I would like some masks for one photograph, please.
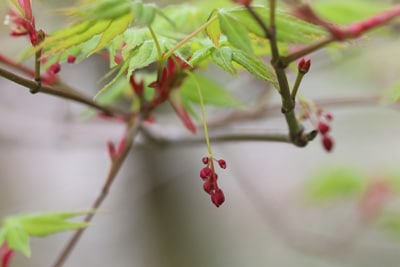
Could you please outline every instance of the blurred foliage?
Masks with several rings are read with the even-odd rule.
[[[306,185],[306,194],[308,198],[316,202],[323,202],[349,198],[353,198],[360,195],[365,188],[367,179],[362,172],[355,170],[355,168],[341,166],[337,167],[331,166],[327,166],[316,171],[311,177],[309,181]]]

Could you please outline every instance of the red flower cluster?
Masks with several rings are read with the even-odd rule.
[[[167,61],[161,75],[157,81],[153,82],[148,86],[157,89],[154,98],[150,102],[150,107],[155,107],[168,100],[181,120],[183,122],[187,129],[194,133],[196,131],[196,127],[190,118],[182,102],[178,89],[183,82],[187,75],[184,71],[192,69],[187,63],[176,55],[172,55]]]
[[[33,46],[35,46],[44,38],[44,34],[42,30],[37,31],[35,25],[35,20],[33,16],[32,11],[31,0],[18,0],[19,6],[15,6],[9,10],[8,15],[8,20],[15,24],[15,27],[11,27],[11,36],[23,36],[28,35]]]
[[[320,134],[322,138],[322,144],[325,150],[328,152],[332,151],[334,144],[332,137],[328,134],[331,130],[330,123],[333,119],[333,115],[331,113],[323,111],[321,108],[314,106],[316,105],[311,105],[307,103],[302,103],[305,110],[301,116],[302,120],[308,119]]]
[[[15,251],[8,247],[7,243],[3,243],[0,248],[0,267],[8,267],[12,257]]]
[[[323,146],[327,152],[330,152],[333,148],[334,143],[332,137],[328,134],[331,128],[330,127],[329,123],[333,118],[332,114],[330,113],[325,113],[321,110],[318,115],[319,115],[319,119],[316,127],[319,133],[321,134],[322,138],[322,142]]]
[[[219,187],[217,183],[218,176],[216,172],[215,171],[213,159],[212,157],[203,157],[202,161],[206,166],[200,170],[200,176],[204,182],[203,187],[206,193],[207,193],[211,196],[211,200],[216,207],[218,207],[223,204],[224,200],[225,202],[225,197],[223,192]],[[221,159],[217,161],[219,165],[222,169],[226,169],[226,164],[225,160]]]

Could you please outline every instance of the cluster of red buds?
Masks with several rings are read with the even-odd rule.
[[[32,9],[31,0],[18,0],[18,2],[15,1],[15,5],[9,10],[8,15],[5,22],[7,24],[11,22],[15,25],[11,29],[11,36],[21,36],[28,35],[31,42],[33,46],[38,45],[44,38],[45,33],[41,30],[36,30],[35,23],[35,19],[32,13]]]
[[[222,169],[226,169],[226,161],[222,159],[216,160],[211,157],[202,157],[202,161],[205,166],[200,172],[200,176],[204,182],[203,187],[204,191],[211,196],[211,200],[216,207],[219,207],[225,201],[225,197],[223,191],[219,187],[217,181],[218,175],[215,171],[214,162],[215,160]]]
[[[318,132],[319,132],[322,137],[322,142],[323,146],[327,152],[330,152],[333,148],[334,143],[332,138],[329,134],[330,130],[331,130],[330,123],[331,122],[333,118],[332,114],[328,112],[324,112],[324,111],[319,109],[317,112],[318,119],[316,127]]]
[[[312,106],[307,103],[302,103],[304,109],[300,119],[304,120],[308,119],[311,123],[316,129],[320,135],[322,139],[322,144],[325,150],[328,152],[332,151],[334,144],[333,138],[328,134],[331,130],[330,124],[333,119],[333,115],[329,112],[325,112],[325,111],[318,107]]]

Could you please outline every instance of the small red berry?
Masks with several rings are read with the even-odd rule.
[[[226,169],[227,165],[226,166],[226,161],[222,159],[218,160],[218,162],[219,166],[223,169]]]
[[[215,206],[218,207],[223,204],[224,200],[225,202],[225,197],[223,192],[220,188],[216,189],[214,193],[211,195],[211,199]]]
[[[333,139],[329,136],[325,134],[326,135],[323,135],[322,139],[322,143],[326,151],[329,152],[332,150],[334,143],[333,144]]]
[[[76,58],[77,57],[73,55],[69,55],[67,59],[67,63],[72,64],[75,62]]]
[[[209,161],[209,158],[207,157],[203,157],[202,160],[203,164],[207,165]]]
[[[328,132],[329,132],[330,128],[330,126],[324,122],[323,121],[319,121],[321,122],[318,122],[317,129],[320,133],[324,135],[325,134]]]

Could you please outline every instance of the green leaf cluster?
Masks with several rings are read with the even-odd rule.
[[[64,231],[79,229],[86,227],[88,224],[84,222],[78,222],[68,221],[68,219],[86,214],[91,212],[55,212],[53,213],[42,213],[26,215],[21,215],[6,217],[3,221],[0,230],[0,244],[7,243],[8,247],[16,251],[18,251],[29,257],[31,253],[29,242],[30,237],[42,237]]]

